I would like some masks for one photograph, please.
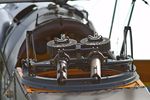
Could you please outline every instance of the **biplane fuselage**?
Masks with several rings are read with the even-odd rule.
[[[2,68],[1,95],[1,100],[70,100],[78,99],[97,100],[104,100],[117,99],[123,100],[127,99],[136,100],[141,100],[142,94],[144,96],[143,100],[147,100],[150,96],[147,90],[143,84],[140,80],[135,68],[132,57],[123,55],[115,56],[111,50],[110,45],[110,40],[97,34],[92,24],[88,18],[88,12],[84,10],[79,10],[76,8],[65,3],[68,1],[63,2],[58,0],[58,2],[53,3],[49,3],[42,5],[34,3],[15,3],[6,5],[4,9],[0,9],[0,20],[2,21],[0,24],[0,40]]]

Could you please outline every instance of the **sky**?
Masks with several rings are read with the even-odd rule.
[[[149,60],[150,58],[150,5],[146,5],[142,0],[136,0],[133,15],[132,17],[130,27],[131,25],[133,36],[133,43],[134,59],[145,59]],[[114,6],[116,0],[92,0],[89,2],[88,0],[85,4],[85,1],[83,0],[84,2],[77,3],[80,5],[84,8],[88,10],[90,15],[89,17],[92,22],[93,22],[96,29],[97,33],[103,36],[104,37],[109,37],[110,28],[112,17]],[[111,42],[111,50],[115,52],[116,55],[120,53],[120,51],[123,39],[123,34],[124,26],[126,26],[128,21],[131,7],[131,4],[132,0],[118,0],[118,1],[115,18],[114,22],[114,26],[112,31]],[[150,0],[148,0],[146,1],[150,3]]]
[[[136,0],[135,7],[131,21],[131,23],[130,25],[132,29],[133,37],[134,57],[134,59],[150,59],[150,6],[145,4],[142,0]],[[76,6],[80,9],[84,9],[88,11],[89,13],[89,19],[93,22],[95,29],[96,27],[96,32],[104,37],[109,37],[110,28],[113,11],[115,2],[115,0],[80,0],[82,1],[72,2],[67,2],[70,4]],[[118,1],[115,18],[114,22],[114,26],[112,31],[111,42],[111,50],[115,52],[116,55],[120,53],[120,51],[123,39],[123,32],[124,26],[128,25],[127,24],[132,0],[118,0]],[[149,2],[150,4],[150,0],[146,0]]]

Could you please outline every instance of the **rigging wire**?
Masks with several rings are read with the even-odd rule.
[[[5,60],[4,59],[2,51],[0,49],[0,59],[2,60],[2,64],[3,62],[5,69],[6,67],[6,72],[7,72],[9,77],[11,77],[11,74],[7,66],[7,64]]]
[[[124,38],[122,46],[120,53],[120,55],[124,55],[126,58],[127,54],[127,47],[126,40],[128,31],[130,31],[130,34],[132,34],[132,32],[130,30],[131,27],[130,26],[131,19],[133,14],[134,9],[136,0],[132,0],[131,7],[131,9],[128,21],[127,26],[125,26],[124,33]],[[131,47],[131,55],[133,58],[133,54],[132,56],[133,52],[132,54],[133,50],[133,47]],[[132,43],[131,46],[133,46]],[[132,39],[131,40],[132,42]]]
[[[149,5],[149,4],[146,0],[142,0],[145,4]]]
[[[110,31],[109,36],[109,40],[111,37],[112,31],[114,23],[114,22],[116,11],[118,0],[115,1],[115,2],[113,14],[112,18]]]
[[[124,53],[126,53],[123,55],[127,56],[127,49],[126,51],[127,47],[126,41],[128,30],[130,33],[131,47],[131,55],[133,59],[133,49],[132,36],[132,32],[130,28],[131,28],[130,25],[131,20],[133,13],[135,5],[136,0],[132,0],[130,13],[128,21],[127,26],[125,26],[126,29],[124,31],[124,38],[121,50],[120,55]],[[142,0],[145,4],[149,5],[149,4],[146,0]],[[128,28],[130,29],[127,29]]]

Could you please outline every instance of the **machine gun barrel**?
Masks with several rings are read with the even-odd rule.
[[[92,59],[91,64],[91,77],[95,78],[99,78],[97,79],[101,78],[101,63],[100,59],[95,57],[95,58]]]
[[[57,81],[59,85],[62,85],[66,82],[63,80],[67,79],[67,62],[65,60],[61,60],[57,62]]]

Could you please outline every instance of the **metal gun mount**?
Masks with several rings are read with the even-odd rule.
[[[60,38],[55,38],[47,43],[47,50],[49,55],[49,59],[47,61],[37,62],[31,59],[25,62],[24,65],[26,65],[25,63],[29,63],[29,67],[26,67],[23,69],[27,68],[30,72],[28,73],[30,74],[23,77],[23,83],[29,86],[36,88],[43,88],[53,90],[63,91],[67,92],[72,91],[82,91],[97,90],[102,89],[113,88],[117,86],[119,86],[130,83],[138,79],[138,76],[135,70],[135,66],[132,64],[133,60],[129,55],[127,58],[123,57],[118,57],[116,58],[114,54],[110,50],[110,40],[101,36],[96,34],[93,36],[90,35],[79,42],[73,39],[71,39],[63,34],[62,34]],[[42,76],[42,74],[38,74],[43,71],[43,72],[48,71],[48,73],[51,73],[47,76]]]
[[[87,66],[91,65],[91,78],[101,79],[101,67],[104,62],[106,62],[106,57],[105,59],[104,53],[108,52],[110,48],[110,43],[109,39],[103,38],[102,37],[97,35],[93,36],[88,36],[90,37],[81,40],[80,43],[77,43],[77,41],[73,39],[69,39],[69,37],[65,37],[65,35],[62,35],[60,39],[59,38],[55,38],[54,40],[48,42],[47,45],[48,50],[50,55],[50,59],[54,59],[52,61],[52,66],[57,66],[57,79],[60,83],[61,82],[65,79],[67,79],[67,72],[66,70],[70,68],[72,66],[78,66],[78,68],[79,68],[83,67],[80,65],[84,65]],[[90,67],[84,68],[90,70]]]

